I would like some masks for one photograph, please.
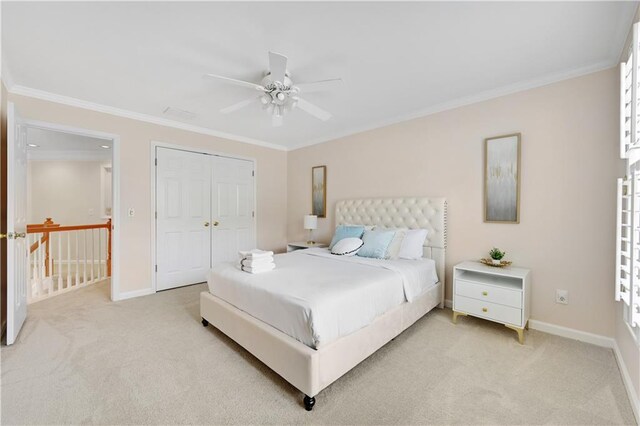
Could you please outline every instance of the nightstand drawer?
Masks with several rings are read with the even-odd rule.
[[[456,295],[462,296],[516,308],[522,308],[522,291],[513,290],[466,281],[461,280],[457,280],[455,284],[456,291]]]
[[[455,299],[455,303],[454,310],[503,323],[507,323],[518,326],[522,326],[522,310],[517,308],[510,307],[457,295]]]

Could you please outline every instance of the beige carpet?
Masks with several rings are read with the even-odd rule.
[[[116,303],[107,300],[108,286],[104,283],[29,306],[28,319],[15,345],[1,348],[1,424],[67,424],[71,423],[136,424],[286,423],[381,424],[632,424],[634,419],[612,351],[530,330],[523,347],[517,343],[515,333],[501,326],[470,318],[461,318],[457,327],[450,322],[450,310],[435,310],[317,396],[317,405],[310,414],[301,407],[302,394],[210,325],[206,329],[200,324],[198,295],[206,286],[198,285]]]

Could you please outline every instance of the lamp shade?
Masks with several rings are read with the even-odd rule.
[[[305,215],[304,218],[304,229],[311,230],[317,229],[317,216],[315,215]]]

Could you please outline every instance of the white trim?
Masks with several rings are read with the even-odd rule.
[[[74,134],[84,136],[112,141],[111,157],[112,165],[112,250],[111,275],[110,288],[112,301],[122,299],[119,293],[120,287],[120,215],[120,139],[119,135],[104,132],[40,121],[24,119],[25,126],[36,128]]]
[[[108,106],[62,95],[52,93],[19,85],[12,85],[12,87],[7,89],[11,94],[20,95],[71,106],[135,120],[207,135],[250,144],[281,151],[288,150],[284,146],[260,140],[215,130],[151,115]]]
[[[135,290],[127,292],[121,293],[119,294],[117,299],[114,300],[116,301],[120,301],[138,297],[154,294],[155,292],[154,290],[149,288],[144,288],[146,289]]]
[[[529,319],[529,328],[540,331],[559,336],[592,344],[598,346],[608,348],[613,348],[615,342],[613,338],[574,329],[544,322],[537,320]]]
[[[318,144],[385,127],[403,122],[470,105],[512,94],[525,91],[601,71],[614,67],[618,65],[617,61],[613,64],[609,61],[605,61],[589,66],[517,83],[486,91],[473,95],[456,99],[418,111],[405,114],[391,118],[377,120],[373,123],[364,125],[328,136],[313,139],[288,146],[287,152]]]
[[[71,150],[54,150],[48,151],[32,150],[28,150],[28,160],[31,161],[110,161],[112,156],[110,152],[89,151]]]
[[[617,343],[618,342],[614,340],[612,348],[617,362],[619,367],[623,382],[627,392],[637,423],[640,423],[640,399],[634,387],[633,382],[630,375],[622,356],[621,352]]]
[[[151,200],[150,211],[152,216],[150,233],[151,237],[151,242],[150,246],[151,254],[151,262],[150,266],[151,276],[151,287],[150,291],[153,293],[157,292],[156,272],[155,269],[157,259],[156,254],[156,224],[157,218],[155,217],[156,209],[156,198],[157,188],[155,159],[156,161],[156,148],[160,147],[210,155],[241,160],[251,161],[253,163],[254,177],[253,183],[254,187],[254,205],[253,209],[255,213],[253,218],[255,239],[257,246],[258,234],[258,230],[257,183],[258,174],[257,167],[258,162],[255,158],[225,153],[204,148],[195,148],[187,146],[153,140],[150,140],[150,164]]]

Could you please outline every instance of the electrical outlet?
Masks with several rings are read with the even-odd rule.
[[[557,289],[556,292],[556,303],[563,304],[567,305],[569,302],[569,293],[567,290],[563,290]]]
[[[134,217],[135,215],[135,209],[133,208],[129,208],[128,211],[128,217]]]

